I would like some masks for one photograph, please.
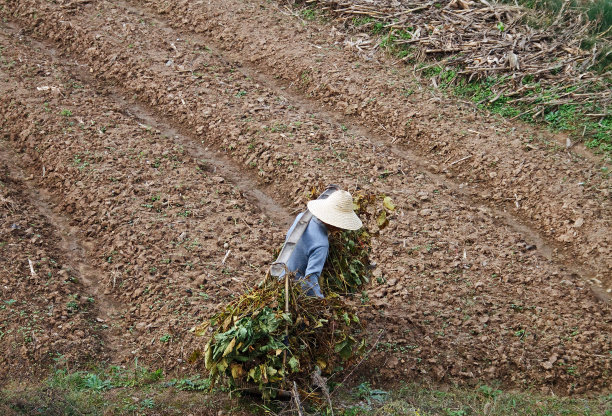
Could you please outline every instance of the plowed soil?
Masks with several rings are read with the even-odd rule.
[[[374,339],[383,332],[367,368],[377,381],[420,379],[464,383],[499,379],[510,386],[536,387],[566,394],[605,391],[611,383],[612,317],[608,288],[612,286],[612,244],[610,181],[596,158],[584,152],[570,152],[558,144],[559,138],[536,128],[498,119],[425,88],[410,73],[379,56],[361,58],[346,41],[352,36],[329,23],[303,22],[281,3],[262,1],[63,1],[25,0],[2,2],[0,30],[0,301],[0,351],[4,378],[40,374],[55,360],[69,360],[75,367],[93,361],[127,363],[136,359],[175,373],[194,373],[186,358],[203,343],[188,331],[233,296],[261,279],[293,216],[302,209],[311,186],[335,182],[348,190],[390,195],[398,207],[390,225],[375,240],[376,281],[368,290],[363,311]]]

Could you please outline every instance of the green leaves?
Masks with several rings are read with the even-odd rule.
[[[212,336],[205,345],[201,354],[194,355],[196,360],[202,355],[206,369],[210,372],[211,389],[217,380],[223,379],[231,386],[246,382],[256,383],[265,397],[272,397],[285,379],[293,380],[309,376],[315,365],[329,372],[357,356],[363,349],[354,336],[361,328],[359,320],[352,309],[348,307],[336,296],[331,296],[323,300],[305,295],[298,284],[290,284],[290,313],[284,311],[285,282],[271,278],[261,286],[237,298],[211,319]],[[344,264],[357,269],[366,267],[363,262],[342,260]],[[355,239],[354,250],[364,250]]]
[[[285,373],[283,369],[282,352],[288,348],[283,342],[285,325],[292,323],[291,315],[269,307],[265,306],[255,311],[237,317],[235,309],[227,307],[226,316],[215,316],[211,322],[224,322],[205,346],[203,355],[206,369],[210,371],[213,382],[220,375],[224,375],[229,378],[232,384],[236,381],[247,378],[261,385],[262,389],[265,385],[281,380]],[[289,361],[289,365],[292,369],[299,369],[299,361],[295,358]],[[251,294],[244,294],[243,298],[248,299]]]
[[[366,231],[362,230],[356,231],[344,231],[338,234],[334,234],[329,238],[330,247],[328,257],[320,279],[321,284],[328,295],[329,292],[344,293],[354,293],[360,291],[364,284],[368,283],[371,276],[371,270],[365,265],[369,264],[370,236]]]
[[[347,335],[344,339],[336,343],[334,349],[335,352],[338,353],[343,360],[348,360],[353,354],[353,347],[356,343],[356,340],[352,337]]]
[[[293,356],[288,360],[288,364],[292,372],[297,372],[299,369],[299,360]]]

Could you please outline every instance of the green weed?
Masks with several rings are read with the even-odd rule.
[[[69,371],[65,369],[55,369],[43,383],[6,384],[0,388],[0,414],[62,415],[151,414],[153,408],[155,414],[198,414],[202,411],[204,391],[208,395],[205,400],[206,414],[217,414],[217,410],[235,409],[235,413],[258,414],[271,414],[263,409],[246,409],[250,405],[239,399],[232,399],[228,402],[218,390],[211,389],[211,383],[209,379],[196,375],[165,380],[162,369],[153,371],[139,365],[137,359],[130,368],[112,366],[84,371]],[[392,391],[372,387],[371,382],[363,381],[340,396],[336,395],[333,400],[343,404],[343,409],[334,409],[336,414],[344,416],[370,415],[447,416],[482,415],[508,416],[515,415],[597,415],[612,416],[612,395],[592,396],[588,398],[563,397],[531,391],[503,391],[494,382],[474,388],[449,386],[439,387],[418,383],[404,384]],[[66,365],[65,357],[59,355],[55,360],[58,365]],[[320,410],[317,414],[330,414]],[[566,371],[572,371],[570,366]]]
[[[380,34],[384,31],[385,27],[385,24],[382,22],[375,22],[373,25],[371,32],[376,35],[379,34]]]
[[[375,21],[374,20],[374,19],[368,16],[363,16],[365,17],[354,17],[352,20],[352,24],[357,27],[367,25]]]
[[[166,383],[167,386],[173,387],[179,390],[188,391],[206,391],[210,389],[211,385],[211,380],[208,378],[202,379],[199,375],[191,377],[180,379],[173,379]]]
[[[355,388],[356,397],[361,400],[365,400],[369,406],[374,402],[382,403],[386,401],[389,396],[389,392],[379,389],[372,389],[369,382],[364,382],[359,385]]]
[[[312,8],[306,8],[300,11],[300,13],[303,19],[311,21],[316,19],[317,17],[317,13],[316,9]]]

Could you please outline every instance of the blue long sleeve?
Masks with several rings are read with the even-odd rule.
[[[318,279],[323,269],[328,253],[329,247],[328,234],[327,229],[323,223],[315,217],[313,217],[295,248],[287,263],[288,269],[296,274],[296,278],[302,281],[302,284],[307,293],[312,296],[323,297],[319,286]],[[303,214],[299,214],[294,222],[287,235],[289,235]]]
[[[323,269],[328,253],[329,246],[325,245],[323,246],[316,247],[309,251],[307,266],[304,275],[308,277],[312,276],[319,277]]]

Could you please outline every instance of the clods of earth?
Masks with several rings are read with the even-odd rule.
[[[0,304],[0,379],[41,375],[58,359],[76,364],[97,361],[125,364],[135,360],[176,375],[194,373],[186,358],[204,342],[189,330],[214,314],[227,301],[261,279],[294,216],[302,210],[312,187],[335,182],[345,189],[390,196],[397,206],[389,225],[374,238],[375,279],[364,293],[356,295],[376,346],[367,362],[377,383],[399,379],[465,383],[498,379],[510,386],[540,388],[566,394],[604,391],[611,384],[611,309],[608,292],[612,266],[610,181],[593,156],[565,151],[550,134],[533,127],[500,120],[423,88],[412,76],[381,56],[366,60],[345,46],[348,35],[331,23],[302,22],[277,3],[260,0],[202,2],[142,0],[80,2],[25,0],[4,4],[0,16]]]

